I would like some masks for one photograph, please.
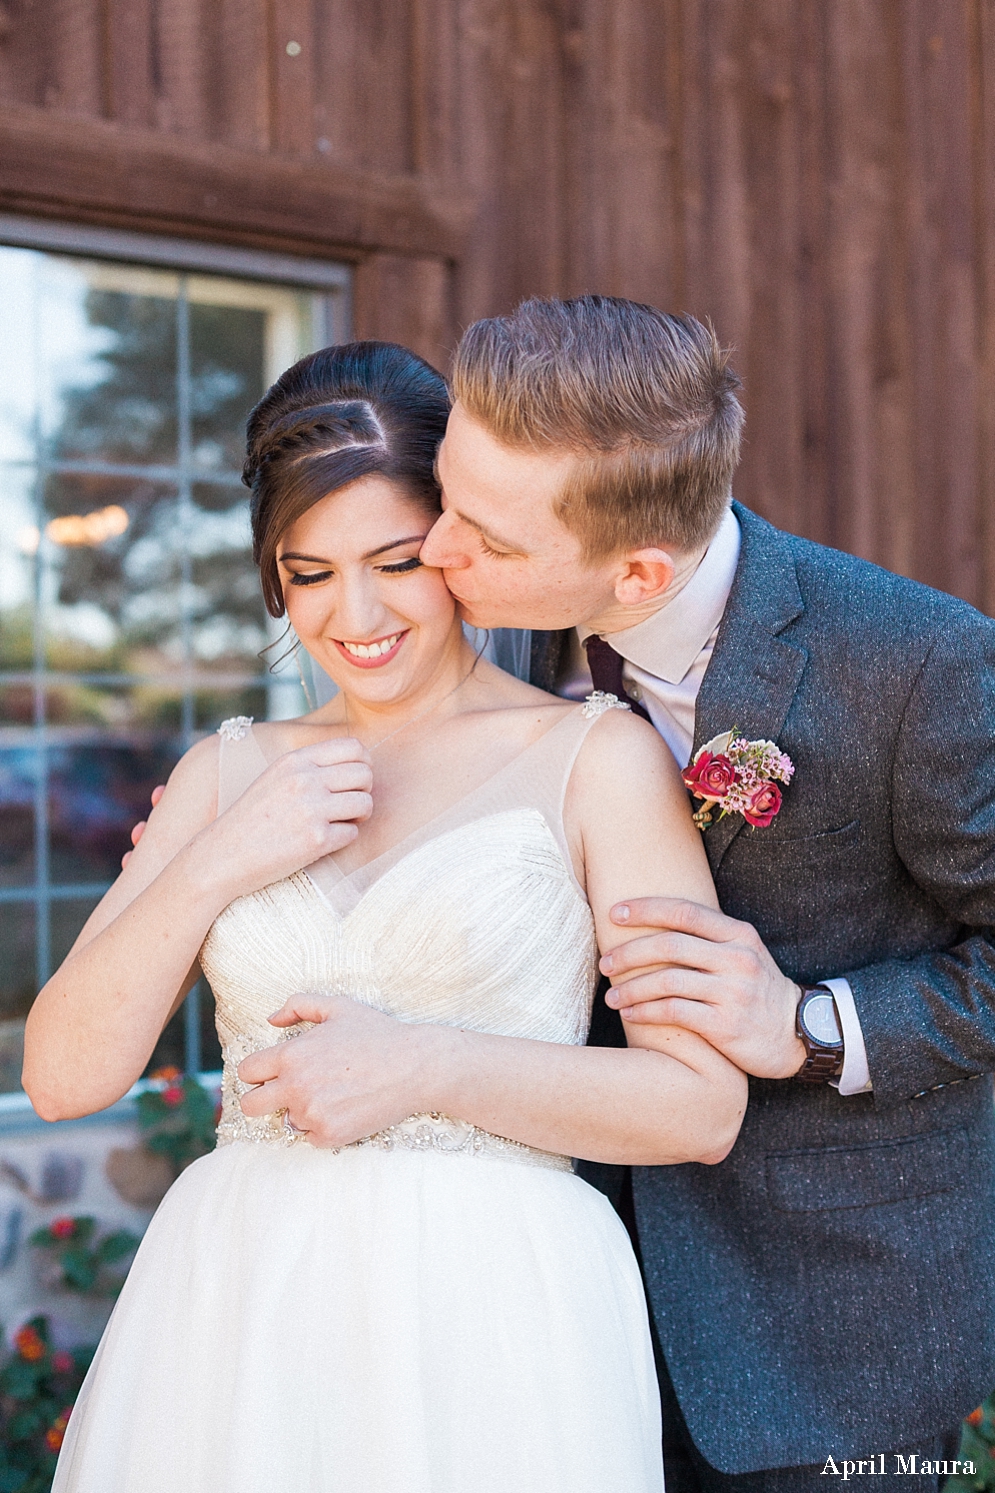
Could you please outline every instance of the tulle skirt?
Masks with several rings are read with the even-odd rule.
[[[54,1493],[659,1493],[663,1485],[658,1395],[641,1280],[626,1232],[605,1199],[574,1175],[502,1159],[363,1147],[335,1153],[301,1145],[282,1148],[237,1141],[188,1167],[161,1205],[141,1246],[72,1416],[54,1483]]]

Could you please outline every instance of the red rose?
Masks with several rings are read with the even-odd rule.
[[[780,810],[782,797],[779,787],[774,782],[766,782],[755,791],[749,804],[743,811],[745,821],[756,827],[767,827]]]
[[[981,1424],[984,1417],[983,1409],[980,1405],[972,1411],[966,1418],[967,1423],[975,1427]]]
[[[73,1237],[75,1233],[75,1220],[71,1217],[59,1217],[49,1225],[49,1233],[56,1239],[68,1239]]]
[[[175,1085],[171,1085],[162,1091],[162,1100],[168,1105],[174,1107],[182,1103],[183,1097],[183,1091],[181,1087]]]
[[[703,751],[694,762],[684,769],[682,776],[686,786],[698,797],[720,800],[735,781],[736,773],[730,758],[724,754],[714,755]]]
[[[74,1366],[74,1360],[69,1352],[62,1350],[54,1353],[52,1357],[52,1368],[54,1372],[62,1374],[71,1372]]]

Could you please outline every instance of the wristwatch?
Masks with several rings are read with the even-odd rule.
[[[796,1012],[796,1032],[806,1049],[806,1060],[794,1077],[803,1082],[826,1082],[839,1077],[842,1071],[844,1058],[844,1044],[841,1026],[833,995],[826,986],[801,986],[802,993]]]

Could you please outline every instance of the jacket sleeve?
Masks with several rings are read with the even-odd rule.
[[[891,1105],[945,1084],[995,1072],[995,623],[967,610],[947,615],[909,694],[895,746],[891,782],[894,844],[914,883],[946,911],[958,931],[948,948],[885,961],[844,974],[852,989],[865,1043],[876,1105]]]

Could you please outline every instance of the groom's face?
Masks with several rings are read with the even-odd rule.
[[[556,516],[554,505],[575,464],[573,455],[514,449],[504,446],[457,404],[453,409],[437,461],[445,511],[427,537],[420,555],[425,564],[443,569],[447,583],[469,622],[479,627],[563,628],[591,620],[615,603],[615,583],[620,567],[618,560],[592,564],[585,558],[581,542]]]

